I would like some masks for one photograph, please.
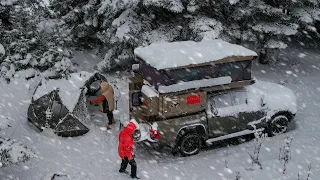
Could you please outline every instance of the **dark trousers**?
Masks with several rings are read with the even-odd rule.
[[[126,169],[128,164],[130,164],[131,168],[131,175],[132,177],[136,177],[137,171],[137,165],[134,159],[130,160],[129,161],[128,157],[124,157],[124,159],[122,159],[121,167],[119,171],[120,172],[125,172]]]
[[[106,112],[109,122],[108,120],[108,123],[110,126],[113,122],[112,123],[113,119],[113,112],[108,110]]]

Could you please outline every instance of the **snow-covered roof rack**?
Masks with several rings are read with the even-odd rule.
[[[204,40],[200,42],[191,41],[171,42],[167,42],[155,43],[145,47],[140,47],[135,49],[134,52],[135,55],[143,60],[151,66],[159,70],[162,69],[167,69],[186,68],[195,66],[199,66],[209,64],[213,64],[230,62],[246,60],[251,59],[257,55],[257,53],[242,46],[234,44],[229,43],[219,39],[215,40]]]

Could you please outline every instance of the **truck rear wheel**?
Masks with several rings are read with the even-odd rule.
[[[197,134],[195,133],[191,133],[183,136],[180,140],[178,145],[180,152],[183,156],[189,156],[194,155],[198,153],[199,153],[200,149],[201,149],[202,141],[201,137]]]

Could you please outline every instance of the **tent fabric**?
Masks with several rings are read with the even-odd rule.
[[[58,124],[55,130],[56,134],[63,137],[71,137],[83,135],[89,131],[89,129],[78,120],[79,119],[75,117],[71,114],[68,114],[65,118],[60,121],[62,122]]]
[[[48,80],[44,79],[41,81],[41,85],[39,85],[34,94],[33,99],[36,100],[40,98],[44,95],[54,90],[59,90],[59,96],[61,99],[62,103],[66,106],[69,111],[73,111],[74,108],[77,103],[78,100],[81,92],[81,88],[83,88],[87,82],[94,74],[83,71],[80,72],[71,74],[70,77],[61,79],[53,79]]]
[[[86,98],[87,90],[90,90],[90,84],[98,80],[106,81],[106,78],[102,75],[98,73],[92,74],[88,77],[89,74],[83,71],[82,74],[78,73],[71,74],[71,78],[66,81],[66,79],[50,80],[46,82],[46,86],[42,87],[39,85],[33,96],[32,101],[28,109],[28,121],[35,125],[41,132],[44,127],[49,127],[53,129],[57,135],[65,137],[70,137],[83,135],[89,131],[89,128],[84,124],[88,124],[88,110],[86,102]],[[70,95],[70,98],[77,98],[72,100],[72,106],[66,102],[67,99],[65,95],[68,94],[69,86],[72,87],[71,93],[76,93],[77,95]],[[47,92],[39,97],[39,92]],[[56,83],[61,83],[64,85],[58,84],[52,86],[53,82]],[[60,89],[55,87],[65,87]],[[69,85],[65,83],[69,81]],[[75,80],[74,77],[79,78]],[[52,117],[48,119],[47,117]]]

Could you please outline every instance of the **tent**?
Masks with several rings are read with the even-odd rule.
[[[58,136],[69,137],[82,135],[88,132],[89,128],[86,126],[88,117],[88,112],[86,99],[86,95],[90,95],[94,96],[99,90],[100,81],[107,81],[107,79],[102,75],[98,73],[90,73],[84,71],[70,74],[67,78],[62,78],[56,77],[52,79],[44,79],[39,83],[34,92],[28,110],[28,121],[37,127],[41,132],[45,128],[52,128]]]

